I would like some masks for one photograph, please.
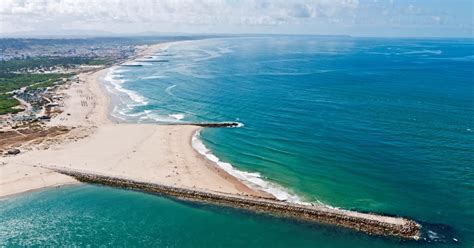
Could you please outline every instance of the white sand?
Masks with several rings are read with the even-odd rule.
[[[66,184],[79,183],[74,179],[41,167],[58,167],[87,172],[128,178],[138,181],[157,183],[167,185],[209,191],[249,195],[269,196],[251,189],[204,158],[191,147],[191,139],[193,135],[201,127],[191,126],[140,124],[116,124],[108,119],[109,97],[104,93],[100,84],[100,78],[107,74],[107,68],[98,72],[80,75],[81,83],[72,85],[65,92],[68,96],[64,103],[64,112],[52,119],[49,125],[61,125],[76,128],[67,135],[61,137],[57,144],[50,146],[48,150],[40,149],[29,151],[10,157],[0,157],[0,197],[16,194],[46,187],[52,187]],[[402,218],[383,216],[336,209],[329,209],[325,211],[344,212],[346,215],[400,225],[406,224],[406,220]],[[141,53],[143,57],[159,49],[160,45],[155,45]]]
[[[136,180],[190,188],[229,193],[257,195],[263,195],[251,189],[204,158],[191,147],[191,136],[200,128],[195,126],[188,126],[140,124],[115,124],[108,119],[109,97],[102,90],[100,79],[107,73],[107,68],[98,72],[78,75],[82,82],[72,84],[65,92],[67,96],[64,102],[64,112],[52,119],[49,125],[61,125],[76,128],[67,135],[60,138],[56,145],[51,145],[48,150],[38,149],[25,152],[15,156],[0,158],[0,197],[6,196],[45,187],[49,187],[78,182],[74,179],[37,166],[66,167],[71,169],[92,172],[114,176],[127,177]],[[140,54],[144,56],[150,54],[159,49],[159,45],[154,45]]]

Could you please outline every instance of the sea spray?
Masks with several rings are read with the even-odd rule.
[[[181,113],[176,113],[178,114],[170,114],[169,116],[174,118],[178,121],[180,121],[185,118],[185,115]]]
[[[229,163],[222,161],[207,148],[200,138],[200,131],[196,131],[192,138],[192,146],[196,151],[202,155],[207,159],[213,162],[228,173],[241,181],[248,186],[268,193],[274,196],[279,200],[302,204],[306,205],[310,205],[310,203],[304,201],[298,196],[290,192],[286,189],[281,186],[271,182],[264,180],[260,174],[256,172],[247,172],[236,169]]]
[[[201,137],[212,153],[222,155],[221,159],[231,162],[235,169],[262,173],[260,179],[278,183],[303,196],[310,202],[321,202],[346,208],[374,212],[388,212],[448,224],[458,233],[455,238],[461,242],[472,243],[472,216],[469,187],[472,156],[469,151],[473,131],[472,116],[472,41],[407,40],[401,39],[386,40],[353,38],[283,37],[217,39],[177,43],[161,54],[170,63],[156,63],[152,66],[123,68],[124,87],[142,94],[150,103],[146,106],[136,106],[129,114],[142,113],[141,117],[123,116],[130,122],[159,122],[145,116],[144,110],[151,110],[150,114],[174,120],[170,115],[180,113],[187,114],[180,124],[231,120],[240,115],[248,128],[234,131],[220,130],[206,130]],[[194,62],[195,57],[208,58],[209,54],[199,50],[218,49],[231,46],[234,52],[210,59]],[[373,240],[362,245],[354,244],[352,238],[342,246],[366,247],[374,244]],[[401,54],[410,51],[423,51],[423,53]],[[143,78],[159,75],[167,78]],[[120,108],[127,113],[126,106],[120,104]],[[434,230],[438,235],[446,232]],[[377,247],[385,247],[377,242]]]
[[[175,86],[176,87],[175,83],[174,85],[172,85],[166,88],[165,90],[168,95],[173,96],[174,96],[172,92],[171,93],[171,88],[172,90]]]
[[[123,87],[123,84],[127,82],[120,74],[120,73],[128,71],[115,67],[111,67],[103,80],[106,84],[105,87],[112,95],[122,96],[120,102],[121,106],[114,106],[113,110],[111,115],[115,118],[119,119],[123,121],[128,121],[132,119],[142,122],[146,122],[150,121],[157,122],[168,122],[172,123],[180,120],[184,118],[184,114],[179,113],[167,115],[162,115],[155,111],[146,110],[138,112],[134,112],[136,107],[145,106],[149,104],[148,100],[143,96],[136,92]]]
[[[108,87],[106,88],[110,91],[114,91],[113,93],[124,95],[128,97],[129,102],[127,105],[131,106],[129,107],[143,106],[148,104],[148,102],[145,97],[131,90],[126,89],[122,86],[126,81],[121,77],[117,75],[117,74],[122,71],[116,70],[116,67],[111,67],[105,77],[102,79],[107,83],[113,87]]]

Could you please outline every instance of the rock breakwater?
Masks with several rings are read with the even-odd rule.
[[[154,183],[143,182],[129,179],[72,170],[56,168],[49,168],[59,173],[73,177],[82,182],[98,184],[159,194],[174,197],[179,199],[202,202],[268,213],[303,220],[340,226],[363,232],[372,235],[393,236],[406,239],[419,239],[421,232],[421,226],[414,221],[399,217],[392,217],[331,208],[323,205],[304,205],[285,202],[267,198],[261,198],[238,195],[227,194],[216,192],[207,192],[184,188],[173,187]]]

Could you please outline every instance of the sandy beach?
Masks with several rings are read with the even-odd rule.
[[[93,183],[154,193],[190,200],[240,208],[317,222],[337,225],[376,235],[390,235],[410,239],[419,239],[421,226],[416,222],[403,218],[351,211],[319,205],[280,201],[267,193],[249,187],[195,150],[192,143],[194,135],[202,129],[203,123],[192,125],[177,125],[120,123],[110,118],[111,100],[102,83],[102,79],[107,75],[109,68],[79,74],[78,79],[62,87],[57,93],[65,97],[61,100],[62,112],[54,116],[47,125],[45,135],[36,135],[34,139],[19,147],[21,152],[15,155],[2,156],[0,162],[0,198],[48,187],[59,187],[66,184]],[[153,45],[143,50],[133,59],[154,54],[163,45]],[[8,139],[2,143],[8,143]]]
[[[192,137],[201,127],[186,125],[121,124],[111,121],[108,116],[110,99],[101,85],[101,80],[107,72],[107,68],[91,73],[83,73],[79,75],[79,83],[73,83],[66,89],[61,92],[67,96],[64,100],[64,108],[62,113],[50,120],[49,126],[63,126],[72,130],[66,134],[51,138],[39,145],[30,147],[24,152],[15,156],[2,157],[0,164],[0,197],[16,194],[46,187],[53,187],[66,184],[78,183],[75,179],[52,171],[44,167],[58,167],[107,175],[124,177],[141,181],[205,191],[260,196],[266,195],[251,189],[206,159],[192,148],[191,141]],[[139,57],[150,55],[160,49],[161,44],[150,46],[139,53]]]

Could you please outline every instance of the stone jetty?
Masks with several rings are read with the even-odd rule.
[[[144,65],[138,64],[120,64],[120,66],[127,67],[141,67]]]
[[[169,62],[169,60],[161,59],[137,59],[134,61],[139,62],[148,62],[163,63]]]
[[[191,125],[203,127],[218,128],[230,128],[239,127],[243,126],[243,124],[239,122],[177,122],[175,123],[167,123],[167,125]]]
[[[421,225],[411,220],[405,218],[386,216],[369,213],[363,213],[339,209],[321,205],[306,205],[286,202],[268,198],[262,198],[213,192],[200,191],[191,189],[168,186],[154,183],[144,182],[117,177],[108,176],[89,172],[75,171],[70,169],[45,167],[59,173],[73,177],[82,182],[105,185],[110,186],[158,194],[184,200],[208,203],[266,213],[302,220],[345,227],[372,235],[392,236],[407,239],[416,240],[420,238],[421,232]]]

